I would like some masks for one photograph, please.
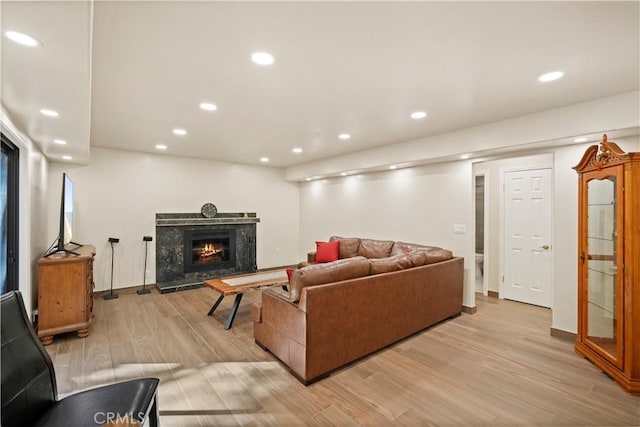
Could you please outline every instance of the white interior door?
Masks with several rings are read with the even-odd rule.
[[[505,190],[504,233],[505,258],[503,263],[504,279],[503,289],[504,298],[551,308],[552,281],[551,258],[551,205],[552,189],[551,182],[552,176],[551,169],[538,169],[521,171],[505,172],[504,177]]]

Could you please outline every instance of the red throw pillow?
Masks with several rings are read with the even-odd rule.
[[[339,240],[335,240],[331,242],[320,242],[316,241],[316,252],[315,261],[319,263],[323,263],[335,261],[339,259]]]
[[[294,269],[292,268],[286,268],[286,272],[288,279],[289,284],[291,281],[292,276]]]

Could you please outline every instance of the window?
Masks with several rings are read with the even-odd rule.
[[[18,289],[18,202],[19,176],[18,172],[19,164],[19,149],[2,133],[1,138],[0,177],[0,293],[4,294],[9,291]]]

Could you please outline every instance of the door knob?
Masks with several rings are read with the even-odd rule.
[[[551,247],[548,245],[544,245],[541,247],[545,250],[547,250]]]

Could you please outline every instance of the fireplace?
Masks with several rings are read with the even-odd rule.
[[[192,213],[156,213],[156,285],[161,293],[171,292],[201,286],[203,281],[214,278],[253,272],[257,271],[256,256],[256,225],[260,222],[255,213],[231,212],[220,212],[213,218],[203,217],[200,212]]]
[[[218,232],[214,232],[210,230],[184,230],[184,261],[183,265],[184,269],[184,273],[231,268],[235,268],[235,230],[229,230]]]

